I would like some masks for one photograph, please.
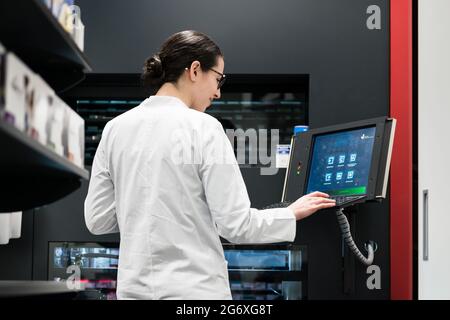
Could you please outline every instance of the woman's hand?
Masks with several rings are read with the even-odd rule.
[[[321,192],[316,191],[306,195],[300,198],[293,203],[288,207],[293,211],[297,220],[299,220],[307,217],[319,210],[322,209],[334,207],[336,203],[335,200],[329,199],[329,195]]]

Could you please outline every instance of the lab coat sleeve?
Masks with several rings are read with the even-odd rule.
[[[251,207],[246,187],[229,140],[225,134],[221,125],[217,122],[212,134],[208,134],[202,146],[202,163],[200,167],[200,173],[207,202],[214,221],[217,226],[220,236],[233,243],[271,243],[289,241],[294,241],[296,233],[296,221],[293,211],[288,208],[282,208],[263,210],[258,210]]]
[[[96,152],[93,162],[88,192],[85,202],[84,207],[85,220],[87,227],[91,233],[98,235],[102,234],[119,232],[116,214],[114,188],[108,167],[105,149],[105,139],[109,126],[107,125],[103,132],[102,137]]]

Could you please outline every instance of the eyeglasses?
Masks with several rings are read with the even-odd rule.
[[[210,70],[221,76],[221,77],[218,81],[218,85],[217,89],[220,89],[223,85],[224,84],[226,79],[226,75],[217,71],[212,68],[209,68],[209,70]],[[185,70],[189,70],[190,67],[186,67]]]
[[[208,68],[212,71],[221,76],[221,77],[218,81],[218,85],[217,89],[220,89],[223,85],[224,84],[226,79],[226,75],[215,70],[211,68]]]

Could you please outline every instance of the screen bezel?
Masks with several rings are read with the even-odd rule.
[[[335,133],[370,127],[376,127],[374,143],[366,196],[367,201],[385,197],[385,188],[382,187],[387,183],[390,161],[390,155],[392,148],[393,136],[395,129],[395,120],[387,117],[379,117],[370,119],[313,129],[299,134],[293,137],[291,145],[291,151],[289,164],[285,180],[282,201],[294,201],[305,194],[309,175],[313,148],[313,140],[315,136],[331,133]]]

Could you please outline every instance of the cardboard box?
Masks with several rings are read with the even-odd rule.
[[[25,116],[27,111],[30,113],[34,107],[34,97],[35,93],[34,82],[34,74],[17,56],[10,52],[4,55],[3,64],[4,62],[4,103],[2,115],[2,120],[13,125],[22,131],[26,131],[28,123]]]
[[[80,167],[84,167],[84,119],[62,101],[44,80],[39,75],[35,74],[14,54],[6,51],[0,44],[0,121],[8,122],[42,144],[53,150],[59,155],[65,157]]]
[[[73,110],[68,106],[66,106],[65,114],[64,118],[63,141],[64,155],[71,161],[75,164],[80,167],[84,167],[84,120]]]

